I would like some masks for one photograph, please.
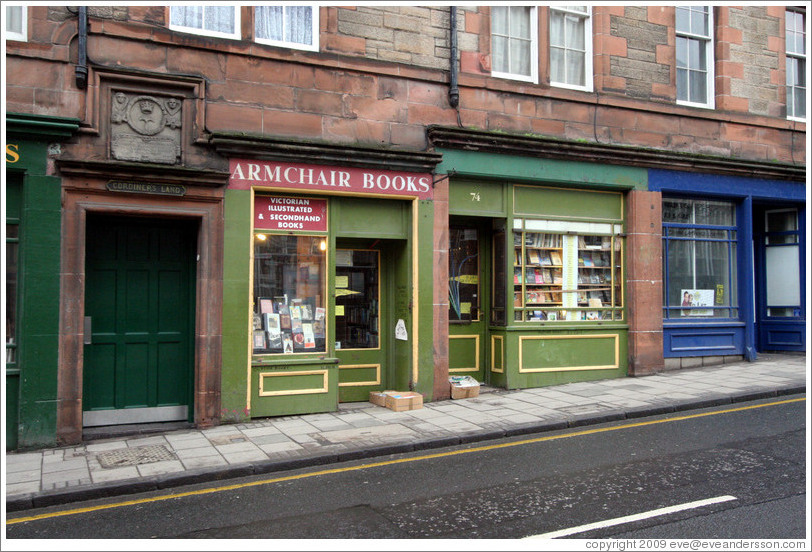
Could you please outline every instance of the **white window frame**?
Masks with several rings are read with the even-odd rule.
[[[552,19],[553,11],[565,15],[571,15],[584,20],[584,79],[585,85],[578,85],[565,82],[553,81],[552,76],[552,43],[549,39],[550,81],[551,86],[570,89],[592,92],[594,87],[593,56],[592,9],[590,6],[585,6],[587,11],[581,11],[572,9],[567,6],[550,6],[550,14],[548,26],[552,24]],[[574,49],[565,44],[564,48],[565,52]],[[548,37],[551,36],[548,28]],[[566,68],[566,57],[565,59],[565,70]]]
[[[806,80],[803,84],[803,88],[808,90],[808,68],[806,50],[806,11],[786,9],[787,16],[791,13],[802,17],[802,24],[800,29],[793,29],[797,32],[800,32],[803,36],[802,44],[803,52],[790,51],[786,42],[785,45],[787,60],[793,59],[797,60],[804,65],[804,76]],[[798,86],[791,86],[789,82],[790,78],[790,63],[786,63],[787,109],[787,119],[804,122],[807,116],[801,117],[795,116],[796,106],[794,100],[795,95],[794,90],[802,87]],[[789,35],[789,29],[785,29],[787,36]],[[791,96],[793,98],[792,102],[788,101]],[[808,97],[805,93],[804,98]],[[805,108],[809,107],[805,104]],[[792,80],[797,80],[797,77]]]
[[[6,6],[6,13],[4,14],[6,18],[5,35],[5,40],[27,41],[27,7],[23,5],[14,5],[10,6]],[[7,16],[10,10],[19,10],[21,23],[21,28],[19,32],[8,28],[8,23],[12,18]]]
[[[526,75],[492,70],[490,74],[494,77],[534,83],[538,85],[538,51],[539,47],[538,36],[538,8],[534,6],[530,6],[530,42],[531,40],[530,53],[531,57],[530,64],[530,75]],[[510,4],[498,7],[510,7]],[[493,29],[491,29],[491,36],[493,36]],[[511,38],[508,34],[507,38]]]
[[[266,6],[255,6],[255,20],[254,39],[257,43],[294,49],[309,51],[319,51],[319,5],[303,6],[290,6],[284,3],[282,6],[285,11],[290,7],[310,7],[312,14],[312,44],[305,44],[296,42],[280,41],[263,38],[259,38],[256,27],[256,9]],[[287,22],[286,18],[283,23]]]
[[[675,21],[675,28],[677,39],[681,37],[690,40],[697,40],[706,42],[705,55],[705,59],[707,70],[705,82],[707,100],[705,103],[679,99],[679,93],[677,90],[677,104],[710,109],[714,109],[715,105],[715,86],[714,88],[715,75],[714,30],[713,6],[676,6],[679,8],[689,8],[702,7],[707,9],[708,25],[708,35],[704,35],[678,29]],[[688,67],[689,71],[696,69]],[[675,86],[679,86],[678,79]],[[690,78],[689,80],[689,91],[690,89]],[[676,66],[676,56],[675,58],[675,68]],[[677,66],[677,73],[679,69]]]
[[[234,33],[227,33],[194,27],[172,24],[172,10],[179,7],[203,7],[205,13],[205,9],[209,7],[228,7],[224,4],[204,5],[192,5],[183,4],[175,6],[169,6],[168,17],[169,29],[192,34],[237,40],[241,39],[241,23],[240,19],[241,11],[239,6],[234,5],[230,6],[234,11]]]

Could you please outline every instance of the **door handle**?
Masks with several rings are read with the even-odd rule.
[[[92,344],[92,317],[88,316],[84,316],[83,332],[84,336],[83,338],[83,342],[86,346]]]

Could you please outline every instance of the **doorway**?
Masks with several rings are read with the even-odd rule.
[[[449,317],[449,376],[470,376],[481,382],[485,380],[488,371],[487,360],[489,314],[491,310],[491,224],[489,219],[485,223],[480,220],[467,217],[451,217],[449,225],[449,270],[448,283]]]
[[[805,351],[805,293],[806,271],[804,254],[805,248],[805,222],[803,209],[796,206],[754,206],[754,233],[757,351]]]
[[[335,330],[335,354],[339,361],[339,402],[369,401],[369,391],[379,391],[391,386],[393,365],[392,329],[386,321],[391,317],[393,271],[392,252],[385,241],[376,240],[372,245],[366,240],[339,239],[336,244],[335,263],[335,300],[333,326]]]
[[[84,427],[186,420],[191,421],[194,371],[195,265],[197,229],[194,223],[178,220],[88,215],[87,223],[83,383],[83,423]]]

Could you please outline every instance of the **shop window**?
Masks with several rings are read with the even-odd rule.
[[[797,211],[793,209],[771,210],[765,213],[765,265],[767,317],[801,317],[800,250],[800,238]]]
[[[335,305],[336,349],[374,349],[379,347],[379,320],[380,316],[379,275],[380,266],[379,257],[380,253],[375,250],[336,250]]]
[[[787,102],[787,115],[789,119],[806,120],[806,61],[805,32],[805,11],[787,10],[785,18],[786,24],[786,80]]]
[[[240,13],[237,6],[227,6],[208,5],[204,6],[184,5],[170,6],[170,28],[179,31],[224,38],[240,39]]]
[[[273,45],[308,50],[318,50],[318,10],[308,6],[257,6],[254,13],[255,21],[255,38],[257,42]]]
[[[27,7],[23,6],[6,6],[6,37],[8,40],[27,41]]]
[[[17,336],[16,332],[17,310],[17,290],[19,247],[19,221],[7,219],[5,240],[6,244],[6,288],[5,292],[6,304],[6,365],[12,365],[16,363]]]
[[[737,239],[735,213],[735,206],[730,202],[685,199],[663,199],[664,288],[665,296],[664,318],[671,319],[706,318],[711,317],[734,318],[738,316],[738,303],[736,288],[737,274],[736,269]]]
[[[498,77],[534,82],[538,82],[537,73],[538,58],[537,31],[537,8],[528,6],[493,6],[491,10],[491,25],[492,75]]]
[[[677,103],[700,107],[713,108],[714,104],[713,77],[713,21],[710,6],[676,6],[676,43]]]
[[[253,354],[299,353],[326,352],[325,304],[326,284],[325,274],[326,238],[320,236],[275,235],[260,233],[254,234],[254,267]]]
[[[479,241],[477,228],[468,227],[452,227],[449,231],[449,278],[448,282],[449,290],[449,322],[470,322],[479,320],[479,300],[480,296],[479,265]]]
[[[550,8],[550,81],[551,85],[582,90],[592,91],[592,28],[590,8],[586,6],[563,6]]]
[[[524,231],[514,231],[513,295],[514,321],[591,321],[623,319],[623,301],[622,282],[623,276],[622,241],[611,225],[595,225],[608,229],[607,234],[588,233],[588,225],[560,223],[538,224],[550,227],[549,231],[526,231],[533,228],[532,221],[526,221]],[[571,229],[583,226],[583,233],[575,233]]]
[[[491,324],[503,326],[507,324],[507,302],[508,292],[507,288],[508,282],[506,275],[506,237],[505,220],[494,219],[493,224],[492,246],[493,256],[493,272],[491,296]]]

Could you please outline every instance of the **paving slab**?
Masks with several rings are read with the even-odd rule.
[[[204,429],[176,429],[157,435],[100,439],[73,446],[6,454],[5,483],[7,511],[65,502],[90,495],[111,496],[151,484],[178,486],[179,482],[197,482],[416,450],[422,450],[625,419],[676,412],[719,404],[805,392],[808,371],[806,357],[798,355],[765,355],[762,360],[676,370],[638,378],[617,378],[514,391],[484,387],[476,398],[427,402],[418,410],[396,412],[369,403],[341,404],[337,412],[268,418]]]

